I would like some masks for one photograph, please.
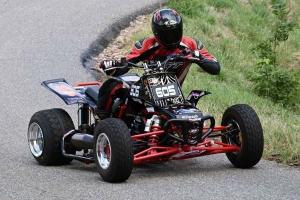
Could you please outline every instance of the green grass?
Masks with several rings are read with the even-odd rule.
[[[202,98],[198,106],[204,113],[214,115],[218,124],[220,124],[222,115],[226,108],[234,104],[248,104],[255,109],[261,121],[264,132],[265,142],[264,157],[268,159],[273,159],[288,164],[296,164],[300,165],[300,121],[299,110],[289,110],[275,104],[268,99],[259,97],[254,93],[253,84],[248,77],[253,72],[258,58],[251,51],[252,48],[264,39],[271,33],[270,26],[273,20],[271,10],[271,1],[259,0],[170,0],[167,6],[176,10],[182,15],[184,24],[184,34],[199,39],[206,47],[210,53],[217,57],[221,65],[221,74],[217,76],[211,76],[205,73],[196,65],[191,69],[183,85],[183,89],[186,95],[191,89],[201,89],[210,91],[213,94]],[[300,74],[299,66],[300,64],[300,35],[299,26],[290,34],[290,38],[278,48],[280,65],[290,69],[294,69]],[[293,18],[300,19],[300,0],[291,0],[286,2],[291,9],[291,14]],[[141,38],[152,35],[149,23],[135,35],[131,38],[132,44]]]

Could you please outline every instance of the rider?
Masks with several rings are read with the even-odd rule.
[[[152,61],[150,60],[163,61],[171,54],[176,54],[185,52],[186,54],[192,52],[194,57],[198,57],[200,59],[196,63],[205,71],[210,74],[215,75],[219,74],[220,70],[220,66],[216,58],[209,53],[200,41],[183,35],[183,25],[181,16],[174,10],[170,9],[163,9],[156,11],[153,15],[151,25],[154,36],[142,39],[136,42],[129,55],[127,55],[126,60],[130,62],[137,63],[141,61]],[[120,92],[120,88],[125,88],[127,87],[122,81],[112,78],[104,82],[99,91],[96,113],[99,118],[102,119],[110,117],[111,113],[111,107],[115,98],[117,98]],[[175,72],[175,73],[181,85],[182,84],[188,72],[192,62],[185,61],[183,62],[178,62],[168,70]],[[116,60],[105,60],[100,63],[100,68],[107,69],[116,66],[121,66],[120,62]],[[119,76],[129,71],[129,69],[115,69],[106,71],[107,74],[113,76]]]

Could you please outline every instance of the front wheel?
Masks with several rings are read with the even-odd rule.
[[[100,175],[105,181],[110,182],[121,182],[125,181],[130,177],[133,167],[133,147],[131,138],[128,127],[122,120],[114,118],[108,118],[99,122],[96,127],[94,135],[94,150],[94,157],[97,169]]]
[[[224,113],[222,119],[222,126],[227,126],[229,127],[227,131],[223,132],[222,141],[229,144],[239,146],[241,147],[240,151],[236,152],[226,153],[229,160],[234,166],[241,168],[249,168],[257,164],[260,160],[262,156],[264,145],[264,140],[262,127],[259,119],[256,113],[253,108],[248,105],[244,104],[240,104],[229,107]]]

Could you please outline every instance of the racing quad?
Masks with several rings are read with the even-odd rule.
[[[123,182],[130,177],[134,165],[139,164],[163,162],[171,160],[178,160],[203,156],[225,152],[229,160],[234,166],[241,168],[249,168],[257,164],[262,157],[264,142],[262,126],[256,112],[247,104],[238,104],[227,108],[222,117],[221,125],[216,126],[214,117],[210,115],[205,115],[196,107],[200,98],[211,93],[207,91],[192,90],[186,98],[174,73],[167,71],[178,60],[182,61],[186,59],[192,62],[199,58],[184,56],[177,54],[169,56],[164,62],[150,62],[140,65],[128,62],[123,62],[124,66],[114,68],[136,68],[143,69],[143,76],[133,73],[125,74],[117,78],[128,84],[128,89],[123,89],[122,93],[114,102],[110,118],[99,121],[95,113],[99,89],[102,83],[96,82],[79,83],[74,87],[68,84],[65,79],[55,79],[42,82],[42,85],[56,94],[68,105],[78,104],[78,126],[76,130],[70,116],[65,110],[57,108],[38,111],[32,117],[29,123],[28,134],[28,141],[31,153],[38,163],[45,165],[57,165],[70,163],[73,159],[87,163],[95,163],[100,176],[107,182]]]

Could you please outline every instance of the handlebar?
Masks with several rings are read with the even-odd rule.
[[[140,65],[135,63],[129,62],[124,59],[121,60],[121,64],[123,64],[123,66],[117,66],[105,69],[103,70],[106,71],[107,71],[115,69],[134,68],[138,68],[141,69],[141,68],[148,71],[151,70],[155,70],[164,71],[167,69],[166,66],[167,62],[172,61],[181,60],[179,61],[184,61],[195,62],[200,61],[200,58],[196,57],[186,56],[181,55],[183,54],[172,54],[168,56],[167,57],[164,61],[160,62],[161,61],[155,61],[155,63],[147,64],[149,63],[144,62]]]

